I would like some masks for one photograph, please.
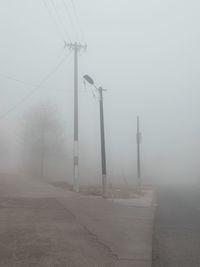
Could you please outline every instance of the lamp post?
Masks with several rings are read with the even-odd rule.
[[[103,91],[107,91],[101,87],[97,87],[94,83],[93,79],[88,75],[84,75],[83,77],[87,82],[95,87],[95,88],[99,93],[99,99],[100,117],[100,127],[101,145],[101,156],[102,174],[102,196],[105,197],[106,197],[107,193],[107,182],[106,161],[106,157],[105,142],[104,123],[104,118],[103,99]]]

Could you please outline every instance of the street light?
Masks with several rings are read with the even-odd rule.
[[[105,141],[104,125],[104,121],[103,102],[103,91],[105,91],[106,90],[101,87],[98,88],[95,84],[92,78],[88,75],[84,75],[83,78],[90,84],[94,86],[99,93],[99,99],[100,117],[100,126],[101,144],[101,154],[102,172],[102,196],[105,197],[106,197],[107,193],[107,179],[106,174],[107,176],[106,169],[106,160]]]

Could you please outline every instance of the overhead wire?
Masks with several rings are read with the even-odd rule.
[[[54,10],[58,20],[60,23],[60,24],[62,27],[68,39],[71,41],[71,38],[67,28],[65,25],[65,24],[62,19],[60,15],[57,7],[54,1],[52,0],[50,0],[52,6]]]
[[[87,91],[92,93],[93,98],[96,103],[97,103],[97,98],[95,93],[91,87],[91,90],[88,90],[86,85],[86,81],[84,79],[83,82],[85,90],[84,89],[85,93]]]
[[[77,23],[77,24],[79,28],[79,30],[82,36],[84,42],[86,43],[85,38],[84,32],[80,22],[76,7],[74,0],[71,0],[71,2],[74,13]]]
[[[4,78],[8,80],[14,81],[21,84],[28,85],[29,87],[33,87],[35,88],[39,86],[39,84],[34,83],[27,81],[22,80],[17,78],[10,75],[5,74],[1,73],[0,74],[0,78]],[[59,90],[51,87],[41,86],[39,87],[42,89],[54,90],[58,91]],[[67,91],[69,91],[68,89]]]
[[[59,26],[57,21],[51,12],[50,8],[47,3],[46,0],[43,0],[44,6],[46,9],[50,17],[58,31],[60,36],[63,42],[64,40],[65,42],[65,38],[63,33]]]
[[[63,5],[66,12],[67,16],[68,17],[75,32],[76,38],[77,36],[79,40],[79,36],[77,35],[79,35],[76,28],[75,24],[72,17],[70,13],[70,11],[65,1],[66,0],[62,0]]]
[[[15,82],[19,83],[33,87],[36,87],[37,85],[30,82],[21,80],[12,76],[6,74],[0,73],[0,77],[2,77],[9,80],[15,81]]]
[[[12,76],[6,74],[0,73],[0,78],[4,78],[8,80],[14,81],[21,84],[28,85],[28,86],[36,88],[36,87],[40,86],[40,88],[46,90],[60,91],[67,92],[72,92],[73,94],[74,90],[72,89],[58,89],[51,87],[41,86],[39,85],[41,84],[36,84],[31,82],[25,81]],[[79,90],[79,92],[82,92],[85,93],[90,91],[86,89],[84,90]]]
[[[26,81],[15,77],[11,75],[10,75],[0,72],[0,78],[4,78],[8,80],[15,81],[15,82],[30,86],[31,87],[36,87],[40,85],[33,82]],[[57,61],[60,62],[60,59],[62,59],[64,55],[65,50],[65,46],[64,48],[62,48],[59,52]],[[54,89],[52,88],[46,88],[42,87],[45,89]]]
[[[1,120],[3,118],[4,118],[21,105],[33,95],[39,90],[41,89],[42,84],[44,84],[53,74],[57,72],[57,71],[62,65],[69,57],[71,54],[72,53],[68,53],[65,57],[60,60],[56,66],[44,77],[38,86],[37,86],[27,94],[12,107],[4,113],[0,115]]]

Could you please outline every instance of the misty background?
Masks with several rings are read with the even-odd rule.
[[[199,11],[200,5],[199,1],[165,1],[147,0],[135,1],[75,0],[75,10],[72,1],[66,0],[67,10],[62,0],[54,1],[58,12],[67,30],[58,29],[51,18],[49,12],[56,18],[56,13],[50,1],[46,0],[49,10],[42,0],[30,1],[21,0],[15,1],[8,0],[0,2],[0,30],[1,34],[0,65],[0,119],[1,123],[0,134],[0,172],[20,172],[24,169],[21,157],[23,124],[24,118],[29,110],[39,105],[56,105],[64,131],[66,154],[63,159],[67,162],[58,177],[72,182],[73,158],[73,53],[64,44],[63,38],[67,43],[77,41],[88,45],[87,51],[79,53],[79,119],[80,161],[80,183],[101,183],[100,139],[99,128],[99,112],[98,99],[94,99],[91,86],[83,84],[82,75],[89,74],[94,79],[96,84],[107,89],[104,95],[106,146],[109,179],[114,183],[136,183],[136,116],[140,115],[142,136],[141,156],[142,160],[142,178],[147,185],[153,181],[172,182],[199,182],[200,134],[199,113],[200,109],[199,100],[199,68],[200,52]]]

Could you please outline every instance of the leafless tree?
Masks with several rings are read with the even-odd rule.
[[[38,105],[30,109],[26,114],[23,123],[23,150],[24,162],[27,170],[33,174],[38,175],[43,178],[45,175],[45,166],[48,161],[55,161],[64,156],[66,152],[65,148],[64,131],[63,126],[59,118],[57,109],[53,106],[49,104],[43,105]]]

